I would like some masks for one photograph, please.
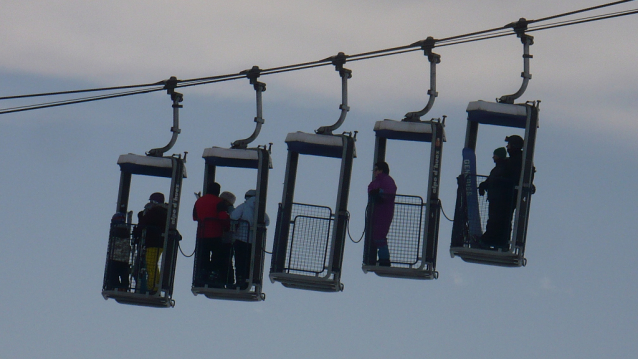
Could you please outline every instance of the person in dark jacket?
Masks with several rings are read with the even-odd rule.
[[[487,199],[489,203],[488,210],[488,218],[486,226],[486,230],[481,237],[479,242],[484,248],[508,249],[509,233],[511,217],[511,207],[513,183],[507,172],[506,148],[500,147],[493,151],[493,158],[495,165],[487,179],[479,185],[479,193],[482,197],[487,190]]]
[[[368,265],[375,265],[378,254],[378,262],[380,266],[390,266],[390,256],[388,246],[387,237],[394,215],[394,205],[397,187],[393,179],[389,175],[389,165],[385,162],[377,162],[373,168],[374,178],[368,187],[369,203],[371,210],[371,217],[368,219],[371,226],[372,244],[369,249],[368,258]]]
[[[229,280],[228,276],[229,272],[225,265],[228,254],[224,253],[222,239],[224,232],[229,230],[230,227],[229,216],[226,210],[227,206],[219,196],[220,192],[220,185],[217,183],[211,183],[207,188],[206,194],[197,199],[193,209],[193,220],[198,222],[196,245],[196,254],[193,285],[195,287],[201,287],[207,284],[217,287],[224,287]]]
[[[167,206],[164,202],[164,194],[155,191],[149,198],[149,202],[145,205],[144,210],[138,213],[138,224],[136,230],[136,238],[141,233],[144,239],[144,246],[146,250],[146,269],[148,276],[147,283],[147,287],[151,294],[155,294],[160,278],[160,271],[158,267],[158,262],[163,251],[164,247],[164,240],[166,229],[168,210]]]
[[[515,187],[519,184],[522,168],[523,156],[522,150],[524,145],[524,141],[523,138],[517,135],[511,135],[513,136],[508,136],[504,139],[507,143],[507,153],[509,154],[509,158],[507,159],[505,168],[506,170],[506,176],[511,179]]]

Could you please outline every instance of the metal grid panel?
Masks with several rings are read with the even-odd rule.
[[[486,231],[486,226],[488,218],[489,211],[488,210],[489,206],[489,202],[487,200],[487,194],[483,196],[478,196],[478,204],[480,219],[479,217],[481,229],[483,233]],[[489,177],[482,175],[476,175],[476,183],[477,187]]]
[[[108,259],[114,259],[114,252],[127,252],[127,259],[125,263],[120,261],[124,258],[119,258],[118,262],[114,264],[119,266],[119,274],[127,276],[128,286],[121,286],[112,283],[108,283],[108,275],[114,275],[113,268],[109,268],[109,273],[107,273],[107,283],[104,288],[107,290],[117,290],[132,293],[146,293],[146,275],[145,252],[143,248],[143,237],[131,239],[130,235],[131,233],[130,228],[135,225],[125,225],[127,229],[125,234],[121,233],[118,235],[110,236],[108,250],[109,252]],[[111,224],[111,233],[115,232],[119,226]],[[144,280],[140,279],[143,275]]]
[[[129,293],[146,294],[149,290],[149,285],[148,281],[149,277],[155,275],[148,272],[147,253],[145,245],[145,231],[143,231],[139,237],[132,234],[131,228],[135,228],[136,224],[126,224],[126,231],[117,235],[110,235],[109,240],[107,263],[107,272],[105,276],[104,290],[114,290]],[[169,288],[173,284],[166,281],[172,280],[164,273],[170,268],[165,268],[164,257],[168,254],[163,251],[156,258],[158,264],[150,268],[156,268],[162,281],[162,288],[158,288],[162,293]],[[124,282],[128,282],[128,285],[117,284],[117,276],[121,277]],[[112,234],[117,226],[112,224],[111,229]],[[126,253],[126,262],[122,256],[122,253]],[[174,243],[174,240],[169,237],[169,243]],[[172,253],[170,248],[166,251]],[[116,260],[116,262],[108,262],[111,260]]]
[[[244,242],[250,242],[250,225],[248,221],[239,219],[241,220],[230,220],[230,232],[234,240],[240,240]]]
[[[291,218],[292,224],[290,228],[288,247],[287,249],[288,257],[286,261],[286,270],[290,273],[310,275],[314,276],[319,275],[325,271],[328,264],[328,253],[330,253],[330,242],[333,219],[331,208],[327,207],[296,203],[293,203]]]
[[[402,267],[409,267],[413,266],[422,260],[421,256],[423,245],[422,239],[424,228],[424,206],[423,199],[418,196],[396,195],[395,200],[394,217],[388,233],[388,247],[390,252],[390,256],[393,266]]]

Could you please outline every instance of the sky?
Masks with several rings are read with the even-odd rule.
[[[343,293],[324,293],[292,289],[265,281],[266,301],[253,303],[213,300],[190,294],[193,259],[178,256],[173,309],[159,309],[118,304],[101,296],[110,217],[115,212],[119,180],[118,155],[128,153],[140,154],[169,142],[172,113],[170,97],[162,92],[54,108],[0,115],[2,149],[0,187],[2,250],[0,256],[3,289],[0,293],[0,358],[238,357],[291,358],[401,358],[424,357],[465,358],[622,358],[636,355],[638,322],[636,194],[633,183],[638,174],[637,72],[635,68],[637,20],[636,15],[532,33],[531,81],[520,101],[541,100],[535,159],[537,192],[532,198],[526,251],[527,267],[507,268],[467,263],[448,255],[452,223],[441,218],[437,267],[439,279],[430,281],[384,278],[361,272],[362,245],[347,241],[342,271]],[[601,4],[593,0],[489,1],[205,1],[0,1],[0,32],[3,36],[0,58],[0,96],[148,83],[170,78],[186,79],[234,73],[256,66],[267,68],[406,45],[429,37],[442,38],[502,26],[522,18],[535,19]],[[467,102],[478,100],[490,101],[519,89],[523,46],[515,36],[508,37],[434,49],[442,57],[437,69],[438,98],[425,119],[447,116],[442,162],[441,199],[444,211],[452,217],[465,134]],[[426,104],[430,65],[421,52],[347,63],[354,74],[348,85],[350,111],[339,131],[358,131],[349,204],[351,234],[356,240],[363,231],[366,187],[371,178],[375,120],[401,119],[406,112],[420,110]],[[179,121],[182,131],[171,153],[188,153],[179,225],[184,253],[193,253],[196,226],[189,214],[203,182],[203,148],[214,146],[228,147],[233,140],[248,137],[254,129],[255,93],[246,79],[181,89],[184,99]],[[260,77],[268,86],[263,95],[264,126],[254,145],[273,143],[267,210],[272,220],[281,200],[286,157],[285,135],[295,131],[309,132],[337,121],[341,97],[340,78],[331,66]],[[428,148],[421,143],[392,143],[387,158],[400,193],[426,196]],[[339,161],[308,159],[300,165],[295,201],[334,206]],[[503,137],[521,130],[481,126],[477,149],[478,173],[489,173],[493,148],[504,146]],[[165,180],[134,177],[129,209],[140,210],[151,192],[168,190]],[[240,196],[255,183],[254,173],[229,170],[218,178],[222,188]],[[581,16],[638,8],[633,2]],[[0,109],[34,102],[0,101]],[[266,248],[271,249],[275,224],[270,224]],[[266,279],[271,256],[266,254]]]

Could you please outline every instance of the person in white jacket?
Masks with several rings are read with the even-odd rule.
[[[245,193],[245,202],[240,205],[231,213],[230,218],[237,224],[233,225],[234,232],[233,236],[234,242],[235,275],[237,286],[241,289],[247,289],[248,285],[247,281],[250,277],[250,273],[252,252],[252,246],[250,234],[250,230],[254,229],[255,213],[256,191],[251,189]],[[270,223],[268,215],[265,214],[264,219],[266,227]]]

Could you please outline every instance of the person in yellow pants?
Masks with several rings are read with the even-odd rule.
[[[138,213],[138,224],[137,229],[144,234],[146,253],[146,268],[148,275],[147,287],[151,294],[155,294],[160,278],[160,271],[158,267],[158,263],[163,251],[166,221],[168,212],[167,206],[164,202],[164,194],[157,192],[151,195],[149,199],[149,203],[145,205],[144,210]]]

